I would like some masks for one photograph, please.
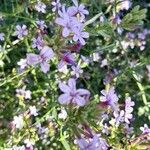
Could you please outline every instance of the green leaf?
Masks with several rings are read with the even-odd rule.
[[[131,11],[131,12],[124,16],[124,17],[121,23],[121,27],[127,30],[132,31],[137,28],[137,27],[142,25],[143,23],[143,19],[147,18],[146,17],[147,9],[141,9],[140,11],[140,6],[138,6],[134,7]]]

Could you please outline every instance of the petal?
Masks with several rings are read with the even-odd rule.
[[[76,91],[76,83],[75,79],[71,78],[68,80],[68,84],[70,88],[73,92]]]
[[[73,36],[73,40],[76,42],[77,42],[79,38],[78,37],[76,34]]]
[[[25,25],[23,25],[22,28],[24,30],[28,27]]]
[[[89,38],[89,33],[87,32],[82,32],[81,35],[83,38]]]
[[[65,27],[62,32],[63,37],[65,37],[69,36],[70,32],[70,30],[69,29]]]
[[[78,88],[77,93],[82,96],[86,95],[90,95],[90,92],[88,90],[84,89],[79,89]]]
[[[39,55],[31,53],[27,54],[27,63],[30,65],[35,65],[39,63]]]
[[[57,24],[62,26],[66,26],[66,21],[64,19],[60,18],[56,18],[55,23],[57,23]]]
[[[83,38],[79,38],[80,43],[83,45],[85,45],[85,40]]]
[[[84,106],[86,103],[85,99],[83,97],[77,96],[76,95],[75,102],[76,102],[78,106]]]
[[[47,73],[49,70],[50,66],[47,62],[43,62],[40,64],[41,70],[42,72]]]
[[[46,57],[46,61],[47,60],[51,59],[54,55],[54,54],[53,50],[49,47],[48,46],[44,46],[44,47],[41,51],[40,55],[44,57],[45,59]]]
[[[64,68],[62,67],[67,64],[66,63],[66,62],[62,60],[61,60],[58,65],[57,68],[58,66],[58,69]]]
[[[19,25],[17,25],[16,28],[17,30],[21,30],[21,26]]]
[[[69,93],[70,92],[70,88],[65,84],[63,83],[59,83],[59,87],[61,91],[65,93]]]
[[[76,0],[72,0],[75,6],[78,6],[78,1]]]
[[[70,15],[68,16],[73,16],[78,12],[77,7],[71,6],[73,7],[69,7],[67,11],[67,13]]]
[[[59,96],[58,100],[60,104],[69,104],[71,100],[71,97],[67,94],[63,94]]]

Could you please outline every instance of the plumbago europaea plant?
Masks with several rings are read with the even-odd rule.
[[[149,92],[150,64],[149,54],[148,50],[150,29],[143,25],[147,24],[146,16],[147,10],[140,7],[128,0],[94,1],[85,0],[83,4],[76,0],[68,1],[53,0],[31,1],[15,1],[10,8],[6,1],[1,5],[2,10],[0,13],[0,64],[1,68],[0,77],[0,98],[1,102],[0,121],[0,145],[1,149],[24,150],[48,150],[52,149],[57,150],[74,150],[78,149],[85,150],[146,150],[150,148],[150,129],[147,124],[149,118],[150,96]]]

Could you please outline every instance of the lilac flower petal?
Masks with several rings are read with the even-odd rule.
[[[27,55],[27,64],[31,65],[35,65],[39,63],[39,56],[35,54],[31,53],[30,53],[28,54]]]
[[[66,93],[70,92],[70,88],[65,84],[63,83],[59,83],[59,87],[62,92]]]
[[[46,59],[46,60],[50,60],[54,55],[54,53],[50,47],[46,46],[44,46],[44,47],[41,51],[40,55]]]
[[[63,94],[59,96],[58,100],[60,104],[69,104],[71,100],[71,96],[70,96],[67,94]]]
[[[58,66],[58,70],[59,69],[63,68],[66,64],[66,62],[62,60],[61,60],[58,65],[57,68]]]
[[[71,90],[74,91],[76,90],[76,84],[75,79],[72,78],[68,80],[68,84]]]
[[[77,14],[78,11],[76,7],[72,6],[73,7],[69,7],[67,11],[69,15],[69,16],[73,16]]]
[[[66,24],[67,23],[63,21],[65,20],[61,18],[56,18],[55,23],[59,24],[57,25],[65,26]]]
[[[89,33],[87,32],[82,32],[81,35],[83,38],[89,38]]]
[[[90,95],[90,92],[88,90],[84,89],[78,89],[77,92],[79,95]]]
[[[41,70],[42,71],[45,73],[47,73],[49,70],[50,66],[47,62],[43,62],[40,64]]]
[[[68,28],[65,27],[62,32],[63,37],[65,37],[69,36],[70,32],[68,29]]]
[[[77,96],[75,99],[76,102],[78,106],[84,106],[86,102],[84,98],[80,96]]]

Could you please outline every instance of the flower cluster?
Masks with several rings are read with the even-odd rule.
[[[150,62],[149,61],[149,40],[150,31],[147,27],[149,23],[146,17],[146,9],[141,9],[140,6],[134,6],[138,3],[130,0],[107,0],[102,2],[96,1],[82,1],[75,0],[62,2],[62,0],[39,0],[37,1],[21,1],[13,3],[12,10],[7,12],[7,4],[4,12],[0,13],[0,100],[1,98],[0,125],[1,131],[0,148],[4,149],[21,150],[61,149],[100,150],[119,150],[123,149],[130,150],[134,150],[149,149],[150,135],[150,128],[148,123],[150,109],[149,96]],[[146,26],[142,26],[144,22]],[[143,122],[139,120],[143,118]]]

